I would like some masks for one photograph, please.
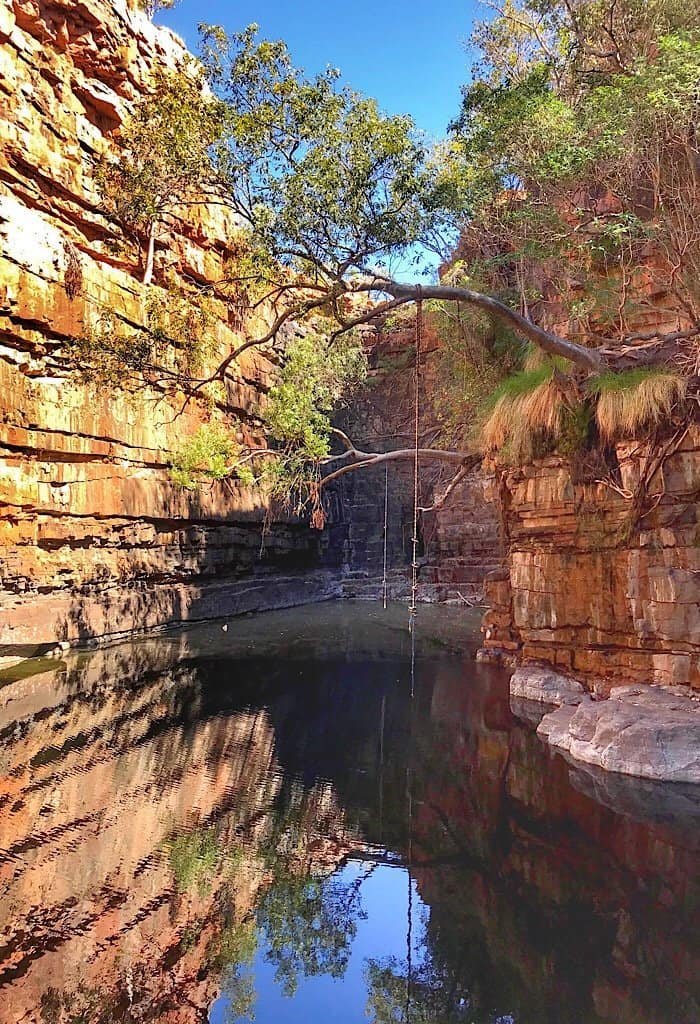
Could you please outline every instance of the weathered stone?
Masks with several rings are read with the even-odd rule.
[[[508,545],[509,580],[486,582],[486,595],[491,611],[484,620],[485,649],[509,634],[521,645],[522,658],[568,668],[588,687],[604,693],[613,685],[626,682],[681,683],[700,688],[700,548],[698,544],[698,483],[700,476],[700,428],[694,426],[663,466],[663,481],[652,482],[653,509],[630,530],[631,502],[601,483],[574,483],[568,463],[551,457],[500,475]],[[620,444],[618,452],[624,487],[633,487],[647,454],[643,442]]]
[[[529,664],[521,666],[513,673],[510,683],[510,693],[512,698],[523,698],[541,703],[553,705],[574,705],[580,703],[585,693],[583,686],[576,680],[547,668]]]
[[[552,746],[569,753],[572,758],[610,771],[649,779],[700,784],[700,701],[668,692],[658,687],[621,687],[613,689],[608,700],[594,701],[586,696],[577,707],[564,706],[544,717],[538,728],[538,734],[547,739]]]

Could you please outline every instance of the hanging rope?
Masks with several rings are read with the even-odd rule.
[[[414,406],[414,490],[413,513],[412,566],[412,577],[411,600],[409,608],[409,630],[413,632],[415,625],[418,584],[418,528],[419,506],[419,446],[420,438],[419,434],[420,426],[420,365],[423,329],[423,321],[422,302],[420,284],[416,288],[418,296],[416,307],[415,347],[415,383]]]
[[[406,773],[407,824],[408,828],[407,843],[407,875],[408,883],[407,916],[407,964],[405,1010],[405,1024],[410,1024],[411,1020],[412,988],[413,957],[413,895],[412,872],[412,819],[413,815],[412,796],[412,776],[410,767],[407,767]]]
[[[387,607],[388,593],[388,582],[387,571],[388,561],[387,557],[388,551],[388,506],[389,500],[388,485],[388,463],[385,466],[385,490],[384,513],[383,555],[383,606],[385,611]]]

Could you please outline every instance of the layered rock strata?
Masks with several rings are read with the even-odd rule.
[[[209,287],[214,318],[212,362],[241,342],[240,323],[213,287],[234,255],[235,220],[220,207],[188,206],[157,246],[155,284],[149,291],[140,282],[139,253],[106,217],[93,178],[94,160],[110,146],[131,104],[148,90],[156,69],[179,67],[187,56],[181,40],[120,0],[4,0],[0,6],[0,657],[17,656],[60,641],[74,642],[233,609],[221,582],[281,571],[285,577],[316,561],[317,539],[294,520],[273,523],[260,544],[266,502],[258,491],[235,483],[217,484],[194,495],[174,486],[167,470],[172,453],[211,414],[206,405],[192,403],[182,412],[182,396],[156,384],[131,392],[88,388],[69,353],[69,345],[107,311],[125,332],[141,327],[150,298],[165,303],[186,283]],[[239,418],[238,441],[261,441],[260,416],[275,369],[274,352],[251,351],[238,359],[217,402]],[[301,599],[293,581],[276,591],[272,604]],[[243,609],[266,604],[258,588],[255,598],[241,600]]]
[[[661,451],[634,442],[616,447],[616,469],[592,483],[577,483],[568,462],[553,458],[502,474],[498,493],[506,526],[508,550],[507,568],[490,575],[486,585],[490,609],[484,621],[483,657],[513,659],[549,665],[583,682],[587,688],[605,696],[614,684],[641,683],[700,685],[700,548],[698,544],[698,494],[700,486],[700,433],[694,427],[648,477],[646,505],[636,509],[633,497],[641,477]]]
[[[389,597],[405,600],[410,591],[413,526],[413,462],[409,459],[382,466],[346,476],[340,486],[336,530],[345,529],[341,540],[347,572],[343,588],[347,596],[376,599],[381,590],[384,555],[385,499],[387,511],[386,549]],[[475,605],[483,602],[485,577],[501,564],[501,538],[490,476],[477,470],[460,482],[443,505],[419,516],[419,601]],[[343,417],[340,424],[361,449],[382,452],[412,447],[414,432],[415,374],[415,326],[393,329],[380,323],[365,338],[371,367],[368,386],[362,396]],[[439,410],[442,386],[439,379],[440,340],[429,320],[425,321],[423,339],[419,409],[421,444],[430,448],[444,431]],[[454,465],[424,459],[419,466],[419,503],[424,509],[432,505],[457,471]]]

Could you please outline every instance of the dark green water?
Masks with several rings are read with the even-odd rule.
[[[114,1022],[308,1024],[376,1022],[380,1024],[693,1024],[700,1021],[700,793],[576,770],[548,752],[527,724],[510,713],[505,674],[474,663],[478,615],[453,609],[421,609],[413,673],[405,609],[352,604],[323,605],[218,623],[68,659],[58,666],[43,662],[27,678],[0,674],[0,1024]]]

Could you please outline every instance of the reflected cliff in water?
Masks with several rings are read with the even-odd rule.
[[[505,675],[471,660],[477,616],[454,609],[422,610],[413,673],[404,610],[345,604],[317,606],[211,625],[33,667],[0,677],[0,1024],[104,1022],[276,1022],[374,1021],[380,1024],[599,1024],[693,1024],[700,1021],[700,796],[688,790],[582,773],[548,752],[525,722],[511,715]]]

